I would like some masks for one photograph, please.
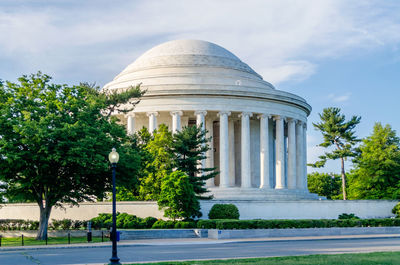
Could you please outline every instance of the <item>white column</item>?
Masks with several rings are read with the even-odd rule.
[[[171,111],[170,114],[172,117],[172,133],[176,133],[176,132],[181,130],[181,117],[183,114],[183,112],[181,111]]]
[[[265,189],[270,189],[271,187],[269,175],[269,161],[270,157],[269,152],[269,115],[265,114],[262,114],[257,116],[260,120],[260,188]]]
[[[207,136],[205,137],[210,138],[211,136],[211,141],[207,144],[209,144],[209,149],[206,153],[207,158],[206,159],[206,167],[209,168],[214,168],[214,153],[213,134],[213,118],[208,118],[206,122]],[[206,180],[206,187],[213,187],[215,186],[214,182],[214,178],[213,178]]]
[[[222,111],[217,114],[220,118],[220,137],[219,142],[220,140],[220,183],[219,187],[224,188],[228,187],[229,181],[229,153],[228,136],[229,138],[228,131],[228,117],[231,113],[226,111]]]
[[[136,114],[129,114],[127,118],[127,134],[129,135],[133,135],[134,133],[134,125],[135,119],[134,121],[135,115]]]
[[[303,161],[304,163],[303,154],[303,147],[304,149],[303,140],[303,126],[301,121],[297,121],[296,126],[296,165],[297,189],[302,189],[303,175]]]
[[[201,125],[201,128],[204,132],[205,130],[205,115],[208,113],[205,111],[195,111],[196,119],[196,124],[199,128]],[[203,159],[198,166],[198,168],[204,169],[206,164],[206,159]],[[205,145],[206,144],[203,144],[203,148]],[[206,155],[205,153],[204,155]],[[201,175],[203,175],[202,173]]]
[[[152,132],[157,129],[157,120],[158,112],[147,112],[146,114],[149,118],[149,125],[148,129],[150,133],[154,133]]]
[[[296,184],[297,180],[296,179],[296,148],[296,125],[295,120],[290,118],[291,119],[288,119],[288,169],[287,179],[288,177],[288,188],[291,189],[296,189],[297,185]]]
[[[302,189],[307,190],[308,190],[307,177],[307,132],[306,134],[307,128],[307,123],[304,123],[303,126],[303,164],[303,168]]]
[[[234,125],[234,121],[229,119],[228,124],[229,146],[229,186],[235,186],[235,144]]]
[[[286,189],[285,172],[285,156],[284,151],[285,153],[284,142],[284,118],[280,116],[275,116],[276,126],[276,184],[275,189]]]
[[[253,114],[248,112],[244,112],[240,114],[241,120],[241,181],[242,179],[241,187],[244,188],[251,188],[251,170],[250,155],[251,157],[250,148],[250,118]]]

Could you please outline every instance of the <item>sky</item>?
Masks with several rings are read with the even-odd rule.
[[[81,82],[90,82],[102,86],[111,80],[129,64],[146,51],[156,45],[173,39],[200,39],[215,43],[232,52],[278,89],[296,94],[306,99],[313,109],[308,122],[308,163],[314,162],[325,150],[317,146],[322,140],[321,134],[311,124],[319,121],[318,113],[327,107],[339,107],[348,119],[354,115],[361,116],[361,122],[356,128],[356,134],[360,139],[370,135],[375,122],[390,124],[398,133],[400,129],[400,1],[394,0],[333,0],[283,0],[277,1],[253,0],[157,1],[146,0],[138,1],[106,0],[80,1],[76,0],[36,1],[1,0],[0,5],[0,79],[15,82],[19,76],[39,71],[51,75],[56,83],[77,84]],[[340,161],[332,161],[318,171],[340,173]],[[352,167],[347,161],[347,170]],[[309,173],[316,169],[308,168]]]

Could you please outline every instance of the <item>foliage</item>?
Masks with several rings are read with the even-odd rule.
[[[118,99],[101,93],[98,89],[87,85],[71,86],[54,84],[50,83],[51,77],[40,73],[20,77],[17,83],[6,82],[0,84],[0,179],[3,183],[7,198],[22,198],[28,201],[35,201],[40,209],[40,225],[37,238],[44,238],[47,232],[48,219],[53,206],[59,206],[63,203],[77,204],[83,201],[90,201],[97,197],[101,198],[110,186],[110,171],[107,156],[112,147],[116,147],[120,155],[117,178],[120,183],[127,183],[132,186],[136,182],[137,166],[140,160],[123,126],[119,125],[115,117],[108,118],[104,115],[108,110],[110,102]],[[126,92],[130,95],[140,96],[139,90],[135,89]],[[126,100],[127,93],[120,100]]]
[[[344,219],[361,219],[353,213],[347,214],[348,213],[343,213],[339,215],[338,218],[339,219],[343,220]]]
[[[148,139],[143,139],[148,141],[144,148],[145,148],[147,156],[147,163],[145,166],[146,173],[141,180],[140,187],[140,198],[146,200],[158,200],[160,195],[161,191],[162,180],[172,172],[173,164],[172,160],[173,156],[171,152],[172,138],[172,133],[169,131],[167,125],[161,124],[158,129],[153,132],[153,137],[149,137]],[[143,132],[143,136],[146,137],[146,132]]]
[[[359,154],[354,161],[355,168],[353,172],[353,177],[350,179],[351,183],[349,192],[349,196],[353,199],[400,199],[400,138],[396,136],[396,132],[388,125],[382,126],[382,123],[376,123],[373,129],[373,133],[368,137],[363,140],[359,148]]]
[[[308,185],[308,189],[311,193],[315,193],[320,196],[324,196],[328,199],[341,199],[341,180],[340,175],[334,174],[322,173],[314,172],[307,175],[308,179],[307,181]]]
[[[0,219],[0,229],[1,231],[14,230],[37,230],[39,226],[39,222],[37,221],[28,220],[12,219]]]
[[[117,213],[116,220],[117,228],[134,229],[140,229],[151,228],[157,220],[156,218],[152,217],[141,218],[136,216],[125,213]],[[112,214],[102,213],[96,217],[91,219],[93,229],[99,229],[104,228],[109,229],[112,225]]]
[[[189,179],[188,175],[178,170],[171,173],[162,179],[161,192],[158,200],[158,204],[160,209],[164,209],[164,216],[171,218],[174,220],[182,218],[186,219],[193,218],[201,216],[200,208],[200,204],[197,198],[192,184]]]
[[[87,221],[74,220],[70,219],[64,219],[60,220],[52,219],[52,221],[49,225],[49,228],[55,230],[64,230],[81,229],[85,229],[87,226]]]
[[[341,167],[342,187],[343,199],[347,200],[346,189],[346,176],[344,166],[345,159],[349,157],[354,157],[356,153],[353,146],[360,140],[355,135],[354,129],[357,124],[359,124],[361,117],[354,116],[348,121],[345,120],[345,115],[341,114],[339,108],[330,107],[323,109],[323,113],[319,115],[321,122],[317,123],[313,123],[313,126],[322,133],[323,141],[319,146],[327,148],[333,146],[335,149],[330,152],[324,152],[326,153],[318,158],[321,160],[309,165],[315,167],[323,167],[328,159],[334,160],[339,159],[341,160]]]
[[[392,208],[392,213],[396,215],[396,218],[399,218],[400,216],[400,203],[397,203],[393,209]]]
[[[239,219],[240,216],[238,208],[233,204],[214,204],[211,209],[208,215],[209,219]]]
[[[214,168],[205,168],[199,167],[199,163],[206,158],[205,154],[209,149],[208,143],[211,139],[206,139],[206,131],[199,126],[186,126],[180,131],[176,132],[173,136],[173,140],[171,150],[174,155],[174,167],[179,170],[185,173],[189,176],[189,180],[193,187],[196,196],[200,199],[211,199],[213,196],[204,196],[202,195],[208,191],[205,187],[205,181],[218,175]]]
[[[220,229],[279,229],[302,228],[319,228],[342,227],[377,227],[400,226],[400,218],[369,219],[357,219],[353,218],[351,219],[345,219],[341,220],[337,219],[307,219],[299,220],[295,219],[291,220],[285,220],[281,219],[275,220],[263,220],[259,219],[249,220],[231,220],[227,219],[221,220],[199,220],[197,224],[197,228]]]

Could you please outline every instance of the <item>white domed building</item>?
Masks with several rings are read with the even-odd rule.
[[[211,148],[201,166],[218,168],[220,174],[214,179],[210,179],[206,184],[216,200],[287,200],[318,199],[317,195],[309,193],[307,186],[306,155],[306,131],[307,117],[312,109],[304,99],[296,95],[275,89],[273,85],[267,82],[250,67],[229,51],[213,43],[197,40],[176,40],[161,44],[149,50],[127,67],[109,83],[105,85],[105,89],[122,89],[141,84],[141,88],[147,91],[133,111],[127,115],[128,134],[145,127],[152,131],[163,122],[173,131],[178,131],[184,126],[199,124],[212,136]]]

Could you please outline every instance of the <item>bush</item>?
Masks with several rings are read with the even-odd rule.
[[[216,220],[210,220],[200,219],[202,220],[198,220],[197,224],[197,228],[204,229],[216,229]]]
[[[339,219],[361,219],[353,213],[347,214],[348,213],[343,213],[339,215],[338,218]]]
[[[39,226],[39,222],[37,221],[28,220],[12,219],[0,219],[0,230],[4,231],[13,230],[37,230]]]
[[[231,204],[214,204],[211,209],[208,215],[209,219],[239,219],[240,214],[238,209],[235,205]]]
[[[176,221],[168,220],[157,220],[153,225],[151,228],[154,229],[167,229],[174,228],[175,226]]]
[[[392,213],[396,215],[396,218],[400,218],[400,203],[397,203],[393,209],[392,208]]]

